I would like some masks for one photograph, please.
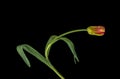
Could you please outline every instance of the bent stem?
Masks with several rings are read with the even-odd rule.
[[[57,70],[50,62],[50,61],[47,54],[49,53],[47,53],[49,49],[56,41],[58,39],[66,35],[77,32],[86,31],[88,30],[84,29],[77,29],[79,30],[74,30],[66,32],[60,35],[55,38],[50,42],[45,50],[45,55],[46,59],[50,64],[49,68],[53,70],[61,79],[65,79]]]
[[[66,35],[77,32],[86,31],[88,30],[86,29],[76,29],[78,30],[74,30],[66,32],[58,36],[57,38],[59,38]]]
[[[48,61],[49,59],[47,53],[47,52],[52,45],[56,42],[56,40],[66,35],[77,32],[86,31],[88,30],[86,29],[76,29],[78,30],[74,30],[66,32],[58,36],[50,42],[46,49],[45,50],[45,56]]]

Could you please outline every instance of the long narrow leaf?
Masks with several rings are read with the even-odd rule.
[[[74,57],[74,61],[76,65],[76,61],[79,62],[79,60],[76,53],[74,44],[73,43],[71,40],[65,37],[61,37],[60,39],[64,41],[69,47]]]
[[[40,61],[47,65],[48,67],[49,63],[45,58],[45,57],[41,55],[43,54],[41,54],[29,45],[25,44],[23,44],[18,46],[17,45],[17,49],[16,47],[17,51],[21,57],[27,65],[29,68],[31,66],[29,61],[25,54],[26,53],[22,50],[28,51],[27,52],[35,57]]]
[[[27,65],[27,66],[31,67],[30,63],[23,50],[27,51],[28,53],[32,55],[45,64],[53,71],[56,73],[54,74],[57,74],[61,79],[65,79],[64,78],[57,70],[51,63],[49,60],[48,60],[37,51],[29,45],[25,44],[21,44],[23,45],[16,46],[18,47],[16,48],[19,54]]]
[[[69,47],[74,57],[74,61],[76,65],[76,61],[79,62],[79,60],[77,56],[73,42],[69,39],[65,37],[60,37],[60,38],[57,38],[58,36],[55,35],[50,37],[46,45],[46,49],[45,49],[45,56],[46,56],[46,58],[48,58],[50,50],[53,44],[55,43],[56,41],[63,40]],[[54,43],[51,43],[51,42],[54,42]],[[57,39],[55,39],[56,37]],[[55,40],[54,39],[55,39]],[[55,41],[55,42],[54,42]]]

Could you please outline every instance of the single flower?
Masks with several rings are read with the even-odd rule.
[[[98,36],[103,36],[105,33],[105,28],[102,26],[89,26],[87,29],[88,34]]]

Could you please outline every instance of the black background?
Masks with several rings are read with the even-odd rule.
[[[111,55],[113,55],[109,52],[111,49],[111,45],[112,43],[111,38],[111,34],[110,32],[113,25],[112,22],[113,16],[104,14],[101,11],[101,14],[97,14],[93,12],[90,14],[83,14],[85,13],[77,14],[69,14],[69,12],[65,13],[57,10],[56,11],[46,10],[48,11],[41,10],[43,11],[33,8],[17,8],[17,9],[14,14],[13,12],[14,18],[13,18],[14,23],[13,25],[15,30],[14,33],[15,44],[14,48],[15,52],[15,73],[14,75],[16,79],[59,79],[59,77],[51,70],[45,65],[32,56],[26,53],[31,63],[32,68],[28,68],[18,54],[16,50],[16,46],[22,44],[28,44],[30,45],[44,55],[44,48],[46,43],[48,39],[51,35],[59,35],[65,32],[76,29],[84,29],[92,25],[102,25],[106,28],[106,32],[104,36],[101,37],[91,36],[86,32],[81,32],[68,35],[67,37],[72,40],[75,45],[76,49],[76,51],[80,60],[80,62],[76,64],[74,64],[72,53],[64,42],[60,41],[53,45],[53,46],[50,53],[50,57],[49,57],[51,61],[58,71],[67,79],[77,79],[94,78],[92,79],[101,78],[105,78],[112,77],[111,72],[113,70],[109,69],[111,68],[112,59]]]

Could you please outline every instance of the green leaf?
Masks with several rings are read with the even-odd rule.
[[[73,55],[75,64],[77,63],[75,62],[79,62],[79,60],[76,53],[74,44],[73,43],[71,40],[65,37],[62,37],[58,39],[62,40],[67,44],[71,51]]]
[[[76,53],[74,44],[73,43],[71,40],[65,37],[60,37],[58,38],[58,36],[54,35],[50,37],[46,45],[45,52],[45,56],[48,60],[49,53],[52,46],[56,41],[62,40],[67,44],[71,51],[73,55],[75,64],[76,64],[76,61],[79,62],[79,60]],[[55,39],[56,37],[57,39]]]
[[[55,42],[59,40],[60,39],[54,39],[58,36],[57,35],[54,35],[50,36],[50,37],[45,47],[45,57],[48,59],[49,54],[51,47]]]
[[[64,79],[64,78],[57,70],[51,63],[49,60],[48,60],[37,51],[29,45],[25,44],[21,44],[23,45],[16,46],[18,47],[16,48],[19,54],[27,65],[29,67],[31,67],[30,63],[23,50],[27,51],[27,52],[37,58],[37,59],[45,64],[52,70],[62,79]]]
[[[48,44],[52,42],[55,37],[56,39],[57,35],[54,35],[50,36],[50,37],[47,42],[45,48],[49,45]]]
[[[40,61],[47,65],[48,67],[49,63],[45,58],[45,57],[41,55],[43,54],[41,54],[29,45],[25,44],[21,44],[23,45],[18,45],[16,48],[18,53],[27,65],[29,67],[31,67],[30,63],[27,57],[26,56],[24,51],[23,50],[27,51],[27,52],[35,57]]]

